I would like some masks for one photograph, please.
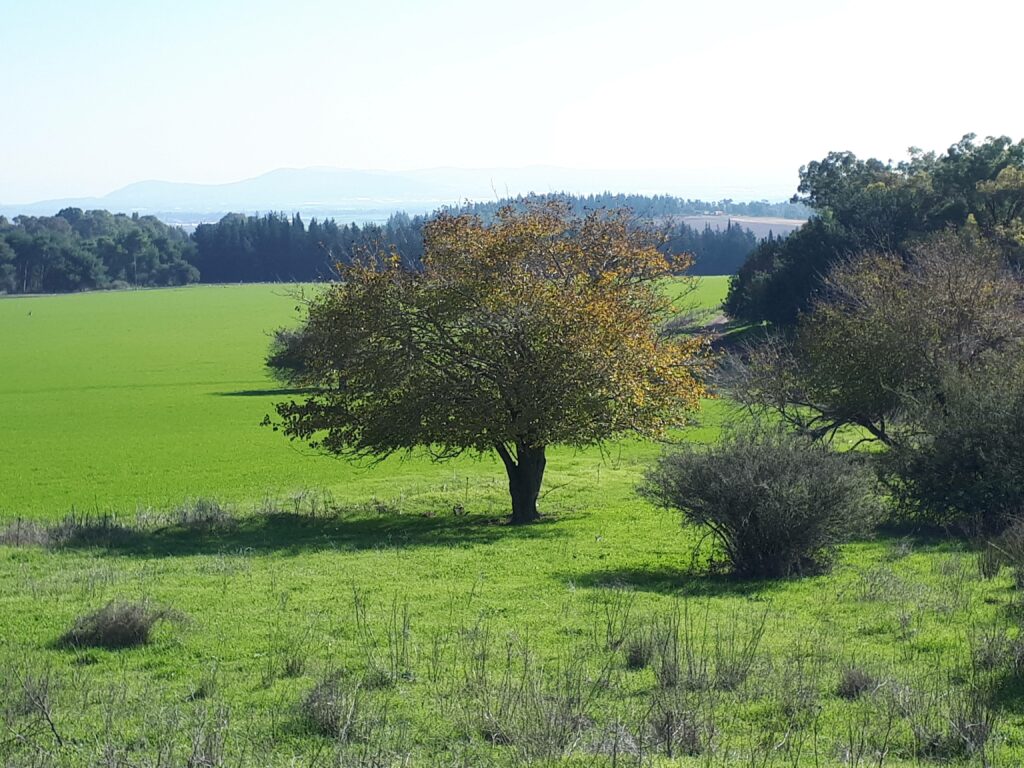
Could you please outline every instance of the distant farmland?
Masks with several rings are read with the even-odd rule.
[[[676,217],[672,217],[674,222],[682,222],[691,227],[700,230],[707,226],[718,230],[725,229],[731,223],[749,230],[758,238],[766,238],[770,232],[777,236],[785,236],[802,226],[807,221],[800,219],[789,219],[774,217],[749,217],[721,214],[723,215],[692,215]]]

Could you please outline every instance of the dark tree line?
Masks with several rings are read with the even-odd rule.
[[[431,217],[394,214],[384,225],[339,225],[331,219],[320,222],[313,218],[307,227],[298,215],[269,214],[259,217],[230,214],[217,223],[200,225],[193,235],[197,250],[194,262],[205,282],[306,281],[332,277],[337,263],[348,264],[363,255],[393,250],[409,268],[418,268],[423,254],[422,228]],[[731,274],[737,270],[759,241],[750,231],[729,223],[721,230],[707,226],[697,229],[680,222],[666,227],[664,251],[671,254],[688,253],[694,255],[694,265],[689,273],[701,275]]]
[[[422,229],[427,217],[419,216],[411,217],[404,213],[393,214],[384,225],[337,224],[332,218],[320,221],[314,218],[306,225],[299,214],[290,217],[284,214],[272,213],[261,216],[227,215],[216,223],[199,225],[192,236],[196,249],[194,263],[205,282],[309,281],[332,277],[337,263],[351,263],[355,257],[384,250],[395,250],[407,265],[414,267],[419,264],[423,252]]]
[[[396,253],[407,267],[418,268],[423,254],[423,226],[433,217],[395,213],[383,224],[339,224],[334,219],[304,221],[299,214],[270,213],[258,216],[231,213],[215,223],[199,225],[191,235],[151,217],[66,208],[53,217],[17,216],[12,223],[0,217],[0,293],[62,292],[116,287],[178,285],[189,283],[312,281],[332,278],[337,264],[347,264],[363,255],[388,251]],[[796,204],[709,202],[662,196],[619,195],[607,194],[584,196],[540,196],[536,201],[558,198],[578,217],[593,209],[629,207],[640,222],[653,223],[666,233],[665,253],[694,255],[693,275],[734,274],[759,242],[752,232],[727,222],[725,229],[693,228],[672,217],[710,211],[750,215],[801,215],[805,209]],[[499,209],[499,203],[483,203],[460,208],[487,221]],[[525,206],[526,197],[504,202]]]
[[[972,229],[1014,263],[1024,263],[1024,140],[1015,144],[1007,137],[989,138],[978,144],[970,133],[942,154],[911,149],[909,159],[898,164],[859,159],[850,152],[834,152],[801,168],[798,200],[815,211],[809,223],[785,240],[760,243],[733,280],[726,307],[732,315],[748,321],[766,320],[789,326],[810,309],[820,292],[823,278],[835,264],[854,255],[871,251],[896,253],[906,257],[916,243],[939,231]]]
[[[554,194],[522,196],[498,201],[471,203],[461,209],[479,216],[485,220],[509,203],[521,204],[528,200],[546,200],[557,199],[568,203],[573,214],[580,216],[593,209],[629,209],[639,219],[656,220],[666,217],[718,213],[736,216],[750,216],[804,219],[809,217],[811,210],[803,202],[794,200],[772,203],[767,201],[735,202],[730,199],[711,201],[681,198],[669,195],[650,195],[613,193],[607,191],[599,194],[577,195]]]
[[[191,262],[196,250],[187,233],[178,228],[169,226],[150,216],[115,214],[100,210],[84,212],[76,208],[65,208],[53,217],[18,216],[11,222],[0,216],[0,293],[62,292],[133,285],[144,286],[179,285],[197,281],[200,275]]]
[[[701,230],[682,223],[675,224],[670,228],[666,242],[663,248],[665,252],[674,255],[686,253],[694,256],[693,264],[687,272],[694,275],[734,275],[760,241],[751,231],[728,221],[725,229],[714,229],[708,224]],[[771,243],[777,240],[770,231],[768,239]]]

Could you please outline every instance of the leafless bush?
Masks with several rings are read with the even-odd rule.
[[[979,755],[984,757],[988,745],[1000,722],[998,710],[992,703],[990,690],[978,679],[969,680],[967,684],[958,686],[950,682],[936,679],[928,687],[915,689],[908,686],[893,686],[898,706],[913,735],[915,754],[921,757],[947,761]]]
[[[713,734],[713,729],[694,706],[677,692],[669,693],[663,691],[655,694],[651,706],[648,721],[649,737],[653,747],[666,757],[671,758],[700,755],[705,749]]]
[[[538,663],[528,639],[509,637],[503,648],[495,649],[490,633],[482,626],[465,635],[463,683],[459,696],[463,717],[471,732],[479,734],[490,744],[510,747],[520,760],[527,762],[556,760],[580,747],[588,730],[595,724],[590,711],[598,694],[606,689],[614,654],[607,654],[607,665],[592,674],[582,654],[571,653],[548,664]]]
[[[654,653],[654,667],[655,677],[659,687],[664,689],[679,686],[681,676],[680,653],[680,616],[678,611],[666,615],[660,619],[655,619],[651,627],[652,642]]]
[[[913,553],[914,549],[914,544],[910,539],[904,537],[894,542],[885,556],[886,561],[894,562],[902,559]]]
[[[292,506],[293,514],[307,516],[312,518],[325,517],[337,514],[341,509],[331,491],[327,489],[310,489],[306,488],[293,494],[288,499],[288,503]]]
[[[1015,587],[1019,590],[1024,590],[1024,518],[1018,517],[1012,521],[998,539],[993,542],[993,546],[1000,554],[1007,565],[1013,569]]]
[[[891,564],[876,566],[860,571],[854,589],[854,595],[857,600],[865,602],[883,602],[897,600],[905,600],[910,602],[919,603],[925,601],[925,591],[920,585],[907,582],[897,574]]]
[[[702,612],[693,611],[690,601],[683,601],[681,609],[677,604],[672,611],[651,620],[647,631],[653,652],[652,661],[658,686],[664,689],[678,687],[692,691],[708,689],[712,684],[711,664],[708,656],[710,639],[709,607],[706,603]]]
[[[999,713],[989,700],[989,693],[972,686],[968,686],[952,699],[950,706],[949,727],[938,755],[944,757],[951,757],[984,755],[989,742],[995,733],[1000,721]]]
[[[603,635],[596,645],[606,650],[616,650],[623,646],[632,635],[632,619],[635,600],[635,594],[627,589],[617,587],[603,592],[599,600],[600,620],[594,625],[603,629]]]
[[[990,542],[986,542],[978,552],[976,558],[979,575],[984,579],[989,580],[997,577],[1001,571],[1004,564],[1003,557],[997,546]]]
[[[57,692],[64,682],[48,668],[38,669],[18,667],[9,669],[4,677],[0,691],[4,697],[0,710],[0,724],[4,725],[7,736],[24,744],[43,750],[50,744],[62,747],[66,744],[57,725],[55,712]],[[0,737],[0,746],[6,740]]]
[[[842,764],[852,768],[869,767],[882,768],[890,754],[897,747],[901,733],[900,712],[896,697],[889,695],[862,699],[845,717],[837,749],[837,756]],[[818,756],[817,747],[813,753]]]
[[[998,669],[1011,662],[1013,654],[1013,644],[1006,630],[998,627],[987,627],[976,631],[971,644],[972,663],[975,669],[982,672],[990,672]]]
[[[51,541],[50,531],[48,527],[32,520],[26,520],[18,518],[0,529],[0,545],[15,547],[28,546],[48,546]]]
[[[970,565],[970,561],[966,556],[959,554],[951,554],[938,560],[932,560],[932,570],[939,576],[939,586],[940,608],[948,612],[968,607],[971,601],[971,583],[974,578]]]
[[[734,691],[743,684],[752,670],[759,656],[759,647],[764,635],[768,614],[767,610],[751,621],[742,621],[738,615],[732,615],[715,627],[713,652],[714,666],[714,685],[721,690]]]
[[[594,730],[587,734],[581,745],[582,750],[591,754],[605,756],[610,759],[612,766],[625,765],[627,761],[641,764],[644,753],[643,737],[634,732],[628,725],[620,720],[616,720],[603,728]]]
[[[392,601],[383,632],[378,632],[370,618],[365,596],[353,585],[353,613],[358,647],[364,658],[363,686],[369,688],[387,687],[403,680],[407,681],[416,678],[412,668],[411,627],[411,616],[408,602],[399,602],[397,597]]]
[[[971,655],[972,673],[994,673],[1006,676],[1017,676],[1024,672],[1024,633],[1019,629],[1012,631],[1006,626],[993,625],[974,629],[971,638]]]
[[[226,763],[226,743],[230,721],[230,711],[225,707],[221,706],[214,708],[200,708],[190,730],[189,752],[185,764],[186,768],[218,768]]]
[[[199,701],[208,699],[214,696],[220,688],[219,675],[218,666],[215,664],[201,675],[196,686],[189,694],[186,698],[186,701]]]
[[[814,718],[820,709],[819,703],[821,683],[823,672],[820,657],[813,655],[805,649],[788,656],[777,667],[771,681],[776,708],[793,728],[801,728]]]

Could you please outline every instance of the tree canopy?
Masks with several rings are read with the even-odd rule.
[[[199,274],[190,263],[194,250],[187,234],[179,228],[167,226],[152,216],[113,215],[105,211],[65,208],[53,217],[17,216],[12,223],[0,217],[0,293],[61,292],[129,285],[143,286],[180,285],[198,280]]]
[[[514,523],[530,522],[538,517],[536,504],[546,464],[545,449],[553,444],[591,445],[625,432],[656,436],[683,421],[705,391],[700,381],[703,342],[695,338],[667,338],[658,331],[672,308],[657,283],[673,269],[649,231],[633,226],[626,211],[595,212],[576,218],[563,203],[549,202],[502,208],[490,223],[471,213],[443,214],[425,224],[422,270],[408,269],[395,254],[369,259],[342,268],[342,279],[309,301],[301,330],[285,341],[297,384],[310,389],[306,397],[278,404],[275,428],[333,454],[378,458],[422,446],[441,459],[469,451],[497,451],[508,473]]]
[[[1007,137],[989,138],[977,144],[974,134],[968,134],[941,155],[911,148],[908,160],[895,164],[874,159],[862,160],[848,152],[834,152],[801,168],[797,200],[816,212],[808,224],[785,240],[759,244],[733,279],[726,307],[733,316],[746,320],[793,324],[801,313],[808,312],[822,287],[822,279],[837,262],[863,252],[890,252],[906,257],[914,243],[936,232],[973,227],[976,234],[1017,263],[1024,261],[1024,140],[1014,143]]]
[[[792,332],[775,335],[747,351],[746,361],[732,369],[731,390],[741,401],[757,409],[768,407],[794,426],[814,436],[830,435],[844,426],[855,426],[889,446],[916,432],[920,425],[907,415],[946,400],[945,381],[1021,356],[1024,351],[1024,285],[996,248],[970,233],[944,232],[911,247],[906,258],[894,253],[868,253],[837,264],[824,280],[822,290],[810,311],[801,317]]]

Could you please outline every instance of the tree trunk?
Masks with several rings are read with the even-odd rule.
[[[537,509],[537,503],[546,463],[544,446],[530,447],[521,442],[516,444],[516,457],[512,457],[504,446],[499,446],[498,451],[505,464],[509,479],[509,487],[512,503],[512,511],[510,522],[515,525],[530,523],[538,520],[540,516]]]

